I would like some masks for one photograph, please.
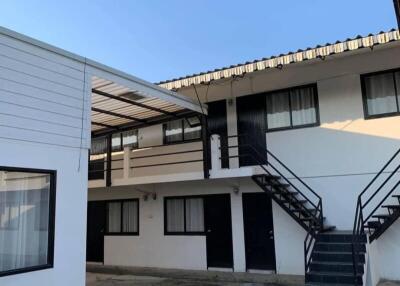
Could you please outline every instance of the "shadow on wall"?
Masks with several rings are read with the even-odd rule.
[[[328,223],[336,225],[340,229],[351,229],[353,221],[357,196],[375,175],[400,147],[400,123],[399,118],[393,117],[366,121],[364,120],[347,121],[324,124],[318,127],[267,133],[267,141],[268,149],[272,152],[299,176],[305,180],[310,186],[323,197],[324,210]],[[391,172],[400,162],[400,158],[388,167]],[[400,175],[392,178],[393,182],[398,181]]]

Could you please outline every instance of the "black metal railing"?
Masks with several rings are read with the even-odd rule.
[[[360,244],[362,243],[362,236],[366,234],[365,227],[369,220],[377,213],[380,208],[400,184],[400,180],[394,183],[394,185],[388,190],[384,188],[389,185],[395,174],[399,172],[400,168],[400,163],[396,164],[397,166],[392,170],[390,170],[390,166],[396,159],[400,159],[400,148],[387,162],[368,184],[359,195],[357,199],[355,216],[353,228],[353,240],[352,244],[353,266],[355,280],[360,275],[358,267],[361,250]],[[384,174],[388,176],[375,188],[373,188],[378,179],[383,178]],[[383,197],[381,200],[379,196]]]
[[[147,146],[142,148],[136,148],[132,149],[129,155],[129,169],[136,169],[157,167],[161,166],[176,165],[194,163],[204,163],[203,148],[198,146],[188,149],[180,151],[162,152],[144,155],[135,155],[135,153],[139,151],[152,150],[177,145],[182,145],[182,142],[177,144]],[[120,150],[118,156],[122,156],[122,158],[113,158],[115,153],[108,157],[107,154],[96,154],[102,158],[97,158],[93,155],[92,161],[89,157],[89,180],[104,179],[112,175],[107,173],[111,173],[114,171],[120,171],[124,170],[123,163],[125,159],[123,157],[124,155]],[[201,153],[201,158],[197,159],[187,159],[183,158],[179,159],[174,158],[172,160],[170,156],[182,156]],[[158,159],[155,163],[132,164],[137,160],[145,161],[147,159]],[[114,165],[119,162],[119,167]]]
[[[250,144],[244,144],[230,145],[227,139],[228,145],[219,149],[228,148],[228,149],[238,148],[238,155],[228,155],[228,159],[247,157],[257,164],[268,176],[277,175],[289,185],[305,200],[314,208],[315,212],[313,213],[304,205],[304,212],[314,218],[314,222],[310,223],[304,243],[304,255],[305,274],[309,269],[312,258],[312,253],[315,243],[317,234],[323,230],[324,221],[322,203],[322,198],[307,184],[299,177],[285,164],[276,156],[266,148],[265,149],[257,148]],[[300,190],[300,187],[294,184],[293,180],[297,181],[308,193],[308,197],[304,192]],[[234,135],[227,138],[236,138],[240,136],[246,136],[244,135]],[[283,173],[285,172],[293,177],[290,179]],[[314,200],[310,199],[310,193]],[[223,155],[219,158],[223,160]]]

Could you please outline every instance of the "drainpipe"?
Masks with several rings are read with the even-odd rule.
[[[393,0],[394,6],[395,11],[398,25],[399,31],[400,29],[400,0]]]

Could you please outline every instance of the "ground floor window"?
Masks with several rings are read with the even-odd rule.
[[[131,199],[133,200],[111,201],[107,202],[107,235],[139,235],[139,203],[138,199]]]
[[[204,199],[200,197],[181,197],[177,198],[165,198],[165,234],[203,234],[205,229],[204,218]]]
[[[0,167],[0,276],[53,267],[54,234],[55,200],[55,171],[36,170],[15,168]]]

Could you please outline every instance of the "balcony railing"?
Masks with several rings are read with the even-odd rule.
[[[124,147],[123,151],[100,154],[90,156],[89,167],[89,187],[99,187],[115,185],[119,185],[162,182],[204,178],[204,162],[203,141],[194,141],[192,142],[164,145],[149,146],[141,148]],[[111,154],[110,158],[108,161],[108,154]]]

